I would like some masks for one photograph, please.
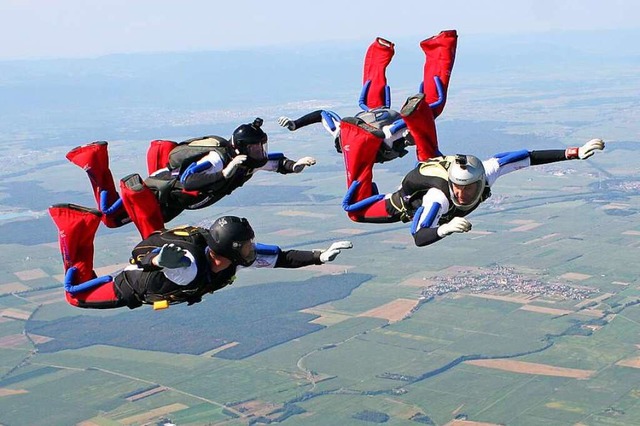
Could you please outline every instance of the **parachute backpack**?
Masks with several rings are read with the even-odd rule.
[[[156,231],[133,248],[130,263],[143,268],[143,259],[150,253],[155,251],[160,248],[165,244],[178,244],[195,255],[198,253],[197,247],[202,246],[206,246],[206,240],[201,228],[190,226],[182,226],[171,229]]]
[[[227,157],[230,149],[229,142],[225,139],[221,137],[213,135],[190,139],[180,143],[173,149],[169,155],[168,167],[172,170],[178,170],[182,171],[191,164],[197,161],[207,154],[213,151],[218,152],[222,158]]]

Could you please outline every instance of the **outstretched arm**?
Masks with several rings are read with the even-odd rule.
[[[279,125],[287,128],[291,131],[293,131],[306,126],[317,123],[322,123],[325,128],[333,137],[337,137],[341,118],[337,113],[329,110],[316,110],[301,117],[295,120],[293,120],[285,116],[281,116],[278,120]]]
[[[341,252],[341,250],[352,248],[352,243],[348,241],[340,241],[332,244],[329,248],[322,250],[281,250],[279,246],[274,245],[256,244],[257,258],[251,267],[258,268],[298,268],[313,265],[320,265],[334,260]]]
[[[524,150],[497,154],[483,163],[487,177],[488,186],[492,186],[495,181],[499,177],[506,174],[526,167],[576,159],[584,160],[594,155],[596,151],[602,151],[605,147],[605,143],[600,139],[592,139],[580,147],[572,147],[564,149],[552,150],[529,151]]]
[[[320,123],[322,120],[322,114],[323,110],[316,110],[305,115],[295,120],[291,120],[289,117],[282,116],[278,119],[278,123],[280,126],[288,128],[290,131],[294,131],[300,128],[316,123]]]
[[[559,161],[579,159],[584,160],[594,155],[596,151],[604,150],[605,144],[601,139],[592,139],[580,147],[571,147],[564,150],[554,150],[532,151],[530,153],[531,165],[537,165],[551,163]]]
[[[296,161],[290,159],[286,157],[281,153],[268,153],[268,162],[258,170],[260,170],[276,172],[281,174],[300,173],[305,169],[305,167],[311,166],[316,164],[315,158],[307,156],[308,157],[303,157]]]

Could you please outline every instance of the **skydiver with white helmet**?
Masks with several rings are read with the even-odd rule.
[[[254,230],[246,219],[234,216],[224,216],[216,219],[209,228],[187,226],[158,230],[150,234],[133,248],[129,266],[112,275],[97,276],[93,268],[94,238],[103,214],[97,210],[71,204],[59,204],[50,207],[49,212],[58,230],[59,242],[65,271],[64,286],[67,303],[80,308],[107,309],[123,307],[136,308],[146,304],[153,305],[155,309],[162,309],[174,304],[185,303],[189,305],[200,302],[204,295],[221,289],[233,283],[237,270],[244,267],[275,268],[298,268],[310,265],[320,265],[334,260],[343,250],[353,247],[349,241],[337,241],[324,250],[283,250],[277,246],[254,243]]]
[[[369,46],[365,56],[363,76],[363,86],[358,104],[363,110],[354,116],[384,133],[383,143],[379,145],[375,160],[376,164],[402,157],[408,153],[406,147],[416,145],[416,154],[418,161],[427,160],[428,148],[416,143],[399,112],[390,108],[391,100],[391,92],[387,84],[386,69],[395,54],[394,43],[379,37]],[[420,42],[420,46],[425,55],[425,63],[423,71],[423,80],[420,86],[420,92],[424,93],[435,117],[441,114],[445,106],[450,76],[454,63],[457,44],[457,31],[447,30]],[[343,150],[341,132],[341,117],[335,112],[328,110],[316,110],[294,120],[284,116],[279,118],[278,123],[291,131],[316,123],[321,123],[334,139],[335,147],[340,154]]]
[[[378,129],[357,118],[345,118],[341,124],[342,139],[348,189],[343,201],[343,207],[353,221],[375,223],[411,222],[411,231],[416,246],[427,246],[451,234],[468,232],[472,225],[465,217],[491,196],[491,188],[499,176],[527,167],[569,160],[584,160],[606,147],[602,139],[592,139],[582,146],[563,149],[532,151],[524,150],[501,153],[483,161],[472,155],[442,156],[439,152],[433,112],[426,102],[424,94],[418,94],[409,98],[400,112],[417,144],[421,144],[430,154],[428,159],[422,161],[404,177],[399,190],[389,194],[379,194],[373,180],[373,167],[378,146],[383,143],[385,135]]]
[[[109,227],[119,227],[131,221],[135,223],[143,237],[158,229],[184,211],[204,208],[213,204],[243,185],[259,170],[271,171],[283,174],[298,173],[317,162],[313,157],[304,157],[296,161],[289,159],[282,154],[268,152],[268,136],[261,128],[263,120],[257,117],[253,122],[241,125],[235,129],[229,140],[218,136],[206,136],[177,143],[165,140],[152,140],[147,154],[148,178],[144,179],[138,174],[132,174],[120,179],[120,195],[116,189],[110,169],[106,142],[95,142],[75,148],[66,155],[69,160],[86,171],[90,179],[98,207],[102,215],[102,221]]]

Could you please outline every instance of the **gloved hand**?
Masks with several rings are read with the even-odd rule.
[[[287,117],[283,116],[282,116],[278,118],[278,123],[281,127],[285,127],[289,129],[288,130],[292,131],[296,130],[296,126],[295,122]]]
[[[403,137],[404,133],[404,129],[400,129],[395,131],[395,133],[392,133],[392,129],[394,126],[394,124],[389,124],[391,125],[386,125],[382,127],[382,131],[384,134],[384,141],[390,146],[391,146],[393,142]]]
[[[234,157],[224,168],[222,171],[222,173],[225,179],[229,179],[237,170],[238,167],[244,163],[247,159],[247,155],[239,154]]]
[[[581,147],[579,147],[578,152],[578,157],[582,160],[586,159],[590,157],[594,154],[596,150],[603,150],[605,146],[604,140],[599,139],[592,139],[586,143]]]
[[[295,173],[301,173],[306,166],[311,166],[316,164],[316,162],[315,158],[307,156],[302,158],[295,162],[293,166],[293,172]]]
[[[437,235],[440,237],[444,237],[453,233],[462,233],[470,231],[473,225],[466,219],[461,217],[454,217],[450,222],[440,225],[437,229]]]
[[[191,265],[191,260],[185,256],[186,251],[172,243],[170,244],[164,244],[161,248],[158,254],[151,262],[157,266],[172,269],[176,268],[187,267]]]
[[[349,241],[341,241],[330,244],[332,245],[329,248],[321,252],[319,260],[323,263],[325,263],[333,261],[343,249],[349,249],[353,247],[353,244]]]

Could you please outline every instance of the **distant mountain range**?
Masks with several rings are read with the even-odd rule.
[[[312,44],[304,46],[262,48],[258,50],[215,51],[180,53],[120,54],[84,59],[0,61],[0,113],[5,114],[29,112],[35,109],[45,109],[138,107],[186,108],[229,107],[322,98],[329,94],[360,91],[362,60],[369,41],[361,42]],[[638,64],[640,60],[640,47],[631,41],[640,39],[640,31],[556,32],[521,35],[497,36],[460,34],[455,74],[513,71],[541,72],[551,65],[590,66],[608,62]],[[423,58],[416,39],[396,40],[396,54],[388,72],[393,87],[416,87],[421,78]]]

